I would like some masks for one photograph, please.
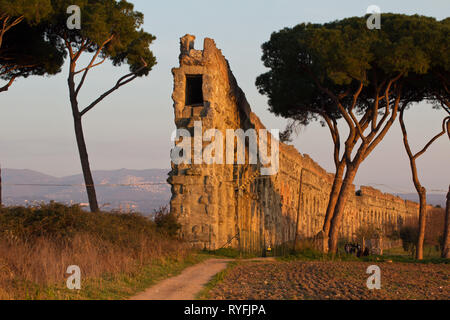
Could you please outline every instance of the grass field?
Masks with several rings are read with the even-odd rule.
[[[82,282],[82,286],[81,290],[68,290],[65,283],[57,283],[45,286],[38,285],[35,283],[22,283],[22,289],[15,291],[20,292],[28,291],[25,295],[21,294],[15,299],[40,300],[122,300],[127,299],[143,291],[158,282],[165,279],[178,275],[186,268],[201,262],[208,256],[193,253],[193,254],[186,257],[180,260],[168,259],[161,259],[140,267],[131,272],[125,272],[114,274],[105,274],[97,278],[88,278]]]
[[[170,218],[155,222],[141,215],[127,215],[111,213],[86,213],[76,206],[69,207],[53,203],[33,208],[0,208],[0,299],[122,299],[130,297],[159,280],[175,275],[186,267],[199,262],[208,257],[196,254],[186,245],[169,234],[175,230]],[[81,270],[82,291],[67,290],[66,281],[69,276],[66,272],[67,268],[73,265],[79,266]]]
[[[441,252],[434,246],[426,246],[424,249],[424,259],[440,259],[441,256]],[[401,247],[397,248],[394,248],[387,250],[384,251],[384,255],[387,256],[408,257],[412,257],[411,253],[406,251]]]

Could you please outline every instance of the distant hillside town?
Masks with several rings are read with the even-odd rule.
[[[170,188],[166,181],[168,177],[168,169],[133,170],[122,169],[111,171],[93,171],[100,206],[105,210],[110,211],[114,210],[126,213],[137,212],[148,215],[163,206],[168,206],[171,197]],[[82,174],[59,178],[30,170],[2,169],[3,201],[5,206],[20,205],[33,205],[45,202],[55,201],[67,204],[79,204],[88,207],[88,200],[86,194]]]

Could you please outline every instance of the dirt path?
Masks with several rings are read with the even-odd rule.
[[[132,300],[194,300],[196,296],[214,276],[227,268],[229,262],[236,261],[231,259],[211,259],[204,262],[186,269],[178,276],[164,280],[152,287],[130,299]],[[239,260],[242,261],[272,261],[275,259],[268,258],[265,259]]]
[[[233,260],[216,259],[212,259],[186,269],[178,276],[164,280],[140,294],[130,299],[133,300],[194,300],[196,296],[213,277],[220,272],[226,269],[227,265]]]

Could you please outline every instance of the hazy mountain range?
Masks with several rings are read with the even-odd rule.
[[[148,214],[161,207],[169,204],[171,193],[170,187],[166,182],[169,170],[165,169],[133,170],[122,169],[111,171],[94,171],[93,174],[96,185],[97,196],[100,204],[106,210],[121,210],[125,212],[133,211]],[[52,200],[67,204],[74,203],[88,203],[82,174],[58,178],[30,170],[2,169],[3,189],[3,204],[8,205],[25,205],[43,201],[48,202]],[[429,204],[445,207],[446,194],[428,194],[428,200]],[[418,194],[397,194],[402,198],[418,202]]]
[[[445,208],[446,206],[446,200],[447,194],[428,193],[430,194],[427,194],[427,202],[429,205],[438,206]],[[395,194],[398,196],[404,199],[416,202],[419,202],[419,198],[417,193],[413,193],[409,194]]]
[[[166,182],[169,170],[165,169],[135,170],[122,169],[111,171],[93,171],[99,204],[106,210],[119,209],[126,212],[133,211],[148,214],[161,207],[169,204],[171,193],[170,187]],[[36,202],[48,202],[52,200],[63,203],[88,203],[82,174],[58,178],[30,170],[2,169],[3,203],[7,205],[24,205]]]

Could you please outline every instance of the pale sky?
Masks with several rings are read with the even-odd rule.
[[[120,169],[170,168],[171,133],[175,128],[171,94],[173,87],[171,68],[178,66],[179,38],[187,33],[197,35],[196,48],[201,50],[204,37],[214,38],[227,59],[254,112],[262,119],[267,128],[284,129],[286,121],[267,112],[267,98],[259,94],[255,86],[255,78],[265,71],[261,59],[261,45],[270,38],[272,32],[304,22],[325,22],[352,16],[363,16],[370,5],[378,5],[383,12],[427,15],[442,19],[450,16],[450,0],[410,1],[365,1],[357,0],[335,1],[242,0],[216,1],[197,0],[187,1],[160,1],[134,0],[135,8],[145,14],[145,30],[157,36],[152,49],[158,60],[158,64],[147,78],[139,79],[121,89],[99,105],[83,119],[92,169]],[[66,65],[62,73],[55,77],[21,79],[6,93],[0,94],[0,161],[3,168],[30,169],[57,176],[81,173],[76,146],[66,80],[67,70]],[[403,147],[401,133],[397,124],[389,135],[362,166],[356,180],[356,184],[373,185],[390,192],[413,192],[409,164]],[[450,141],[442,137],[418,163],[423,183],[430,190],[446,190],[450,181]],[[295,140],[295,145],[301,153],[308,154],[327,170],[333,171],[332,146],[328,130],[315,124],[303,129]],[[443,113],[424,106],[417,106],[406,115],[413,147],[419,148],[440,129]],[[106,64],[91,72],[81,95],[81,105],[86,104],[114,84],[117,79],[127,72],[127,68],[115,68]]]

